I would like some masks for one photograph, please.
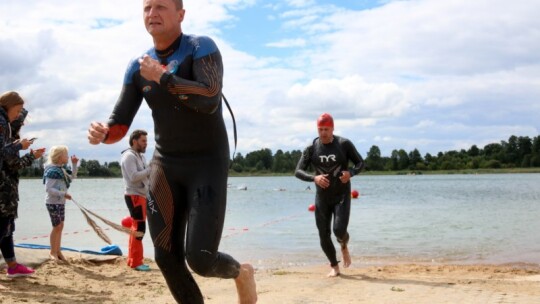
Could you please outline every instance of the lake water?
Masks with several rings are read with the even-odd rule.
[[[351,216],[349,230],[351,236],[350,249],[356,266],[395,262],[459,263],[540,263],[540,174],[491,174],[482,175],[357,176],[352,179],[352,188],[360,192],[360,198],[352,200]],[[297,265],[326,264],[326,259],[320,248],[313,213],[308,211],[308,206],[314,202],[314,191],[305,188],[312,183],[303,182],[291,176],[281,177],[229,177],[228,208],[220,251],[229,253],[241,261],[249,261],[261,268]],[[44,202],[44,187],[41,180],[22,180],[20,184],[20,198],[19,217],[16,222],[15,242],[48,245],[51,226]],[[76,201],[100,215],[119,224],[128,213],[123,198],[123,184],[121,179],[78,179],[73,182],[70,192]],[[68,202],[62,246],[82,250],[99,250],[106,245],[89,227],[78,208]],[[127,254],[127,236],[96,220],[114,242]],[[145,256],[153,258],[152,241],[148,233],[144,238]]]

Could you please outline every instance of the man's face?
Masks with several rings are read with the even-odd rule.
[[[184,9],[177,10],[175,3],[171,0],[143,0],[143,14],[145,26],[148,32],[153,36],[157,36],[180,30],[180,24],[183,20],[185,11]]]
[[[133,149],[138,152],[141,153],[145,153],[147,145],[147,136],[145,135],[141,135],[138,140],[134,140],[134,144]]]
[[[318,127],[318,134],[320,139],[323,144],[327,144],[331,142],[333,138],[333,134],[334,128],[332,127],[325,126],[322,126]]]

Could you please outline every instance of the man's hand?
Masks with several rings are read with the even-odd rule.
[[[102,143],[105,139],[109,131],[108,125],[103,123],[96,122],[92,122],[88,130],[88,135],[89,143],[95,145]]]
[[[349,171],[341,171],[341,174],[339,178],[340,179],[342,183],[346,183],[350,181],[351,176]]]
[[[325,175],[319,175],[315,176],[314,180],[315,184],[324,189],[326,189],[330,184],[329,180],[327,178],[328,174],[323,174]]]
[[[140,65],[140,72],[143,77],[148,80],[153,81],[159,84],[161,77],[165,70],[160,63],[156,60],[145,54],[143,57],[138,60]]]

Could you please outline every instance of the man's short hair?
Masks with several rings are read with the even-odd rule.
[[[146,136],[147,134],[148,133],[144,130],[140,129],[137,129],[133,131],[130,136],[129,141],[130,146],[133,146],[133,140],[137,140],[142,136]]]
[[[173,1],[175,4],[177,9],[183,9],[183,0],[173,0]]]

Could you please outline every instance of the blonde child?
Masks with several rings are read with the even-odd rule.
[[[71,195],[67,192],[72,179],[76,178],[78,158],[75,155],[71,156],[72,168],[73,171],[67,170],[65,167],[69,159],[67,146],[53,146],[50,150],[44,173],[44,182],[46,190],[46,206],[50,216],[53,227],[50,236],[50,258],[53,260],[67,262],[61,251],[61,243],[62,231],[64,226],[65,212],[65,205],[66,199],[71,200]]]

